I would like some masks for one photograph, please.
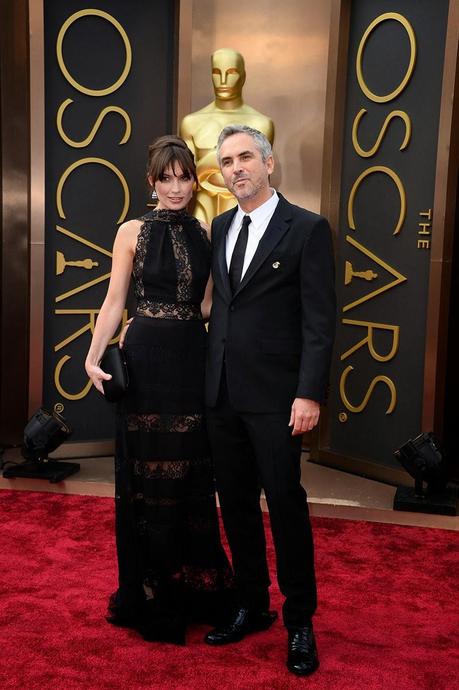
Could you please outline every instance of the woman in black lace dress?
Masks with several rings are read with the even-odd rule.
[[[186,626],[189,621],[211,622],[227,605],[231,586],[231,570],[220,542],[211,464],[204,425],[203,393],[206,334],[202,313],[210,271],[210,244],[206,230],[185,210],[192,196],[196,175],[192,154],[179,137],[167,136],[156,140],[149,150],[148,181],[160,199],[156,209],[136,220],[129,221],[120,226],[114,243],[111,279],[106,298],[101,308],[86,362],[86,370],[98,390],[102,392],[102,380],[110,377],[98,367],[100,360],[121,319],[132,272],[137,302],[136,314],[127,334],[124,346],[130,379],[128,394],[117,407],[116,470],[116,529],[119,581],[118,590],[111,596],[107,620],[112,623],[137,629],[145,639],[184,643]]]

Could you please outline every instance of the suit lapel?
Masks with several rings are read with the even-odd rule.
[[[289,229],[290,225],[291,214],[288,203],[279,193],[279,201],[274,213],[262,237],[252,260],[238,288],[234,294],[235,297],[247,284],[252,278],[278,243]]]
[[[229,214],[221,230],[217,251],[217,262],[220,274],[221,283],[230,300],[232,297],[232,293],[230,285],[226,259],[226,237],[231,223],[237,210],[236,206],[234,211]],[[217,279],[214,275],[214,281]]]

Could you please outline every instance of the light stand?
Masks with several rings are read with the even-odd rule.
[[[80,464],[48,460],[48,455],[58,448],[71,434],[72,430],[63,417],[55,412],[50,412],[41,407],[29,420],[24,430],[24,444],[21,450],[21,454],[25,458],[25,462],[16,464],[3,470],[3,478],[29,478],[46,479],[53,483],[60,482],[80,470]]]
[[[414,487],[399,486],[394,497],[394,510],[429,513],[455,516],[457,512],[457,490],[447,487],[446,471],[444,459],[433,434],[429,433],[422,433],[414,439],[407,442],[393,453],[401,464],[415,480]]]

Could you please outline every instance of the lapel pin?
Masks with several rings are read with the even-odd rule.
[[[280,262],[279,261],[275,261],[272,265],[273,268],[275,269],[279,268],[280,264]]]

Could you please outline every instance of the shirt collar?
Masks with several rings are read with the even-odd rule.
[[[234,218],[235,225],[238,227],[242,222],[243,217],[250,214],[251,222],[255,228],[259,227],[266,219],[267,217],[272,215],[279,201],[279,197],[275,189],[271,188],[272,194],[268,200],[249,213],[244,212],[238,204],[237,212]]]

